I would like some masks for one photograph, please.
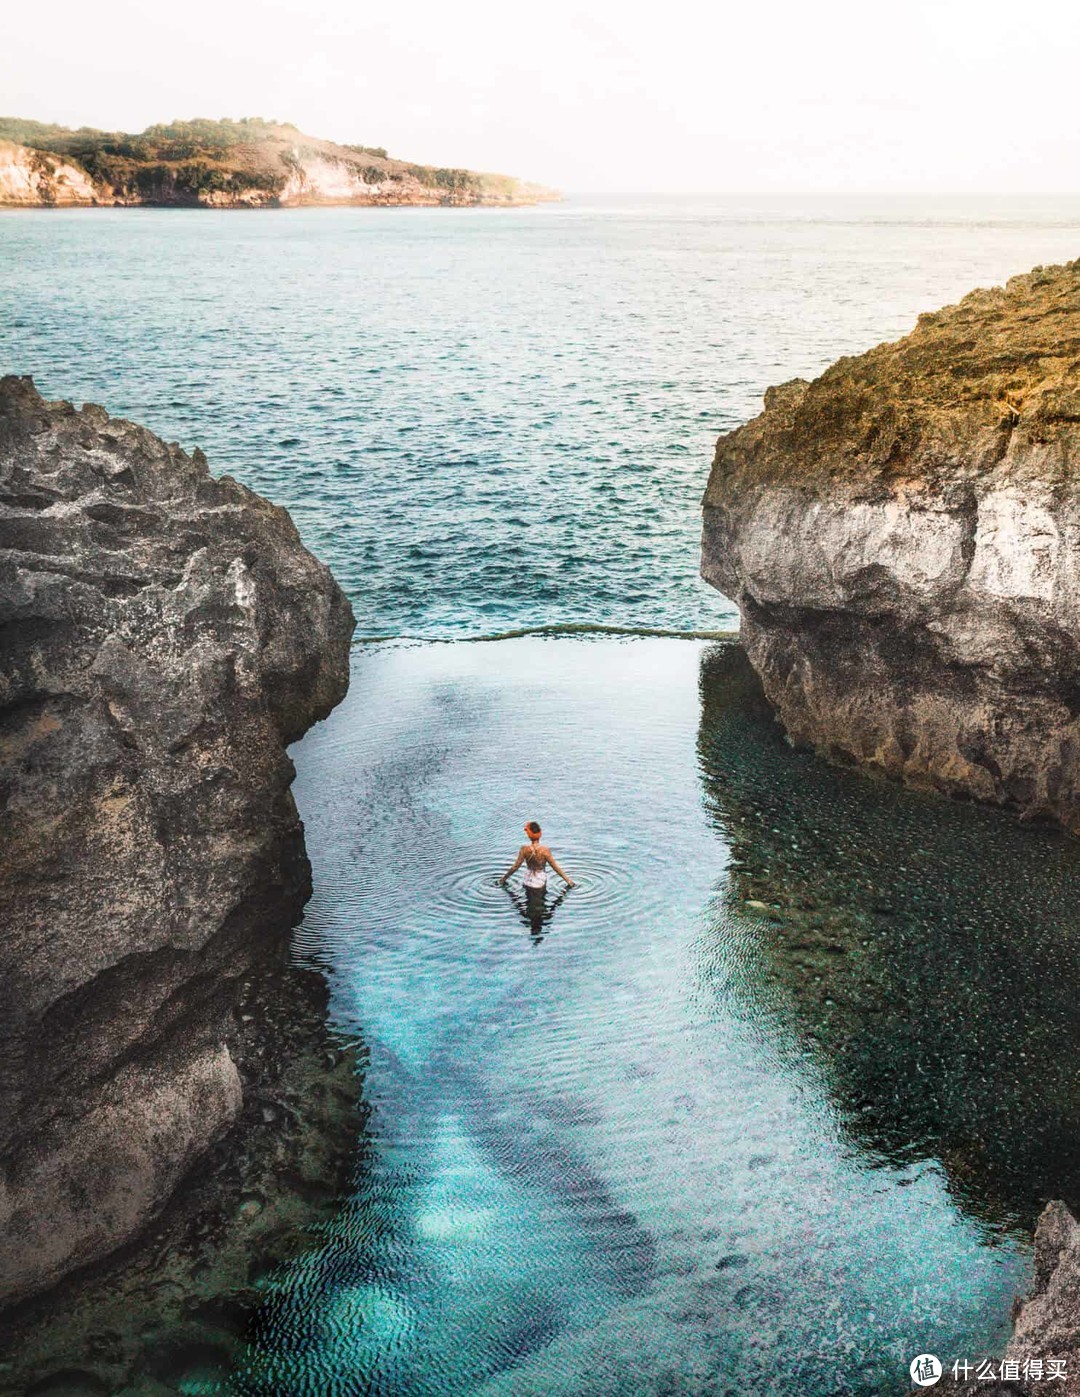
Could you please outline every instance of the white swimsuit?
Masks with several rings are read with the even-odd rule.
[[[527,864],[523,879],[523,887],[533,889],[542,889],[546,887],[546,867],[542,865],[534,869]]]

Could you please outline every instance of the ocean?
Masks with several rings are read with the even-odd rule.
[[[217,472],[229,472],[289,509],[309,546],[329,564],[354,601],[361,636],[472,637],[539,625],[619,625],[637,629],[710,630],[732,625],[733,608],[697,579],[698,508],[716,435],[753,416],[768,385],[818,373],[834,359],[907,332],[918,314],[1033,266],[1080,253],[1080,200],[582,198],[521,210],[316,209],[275,211],[87,210],[0,213],[0,364],[34,377],[45,395],[97,402],[187,446],[201,445]]]

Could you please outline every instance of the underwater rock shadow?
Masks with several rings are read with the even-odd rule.
[[[722,893],[721,917],[738,917],[745,934],[734,979],[726,983],[780,1047],[813,1063],[823,1076],[844,1129],[869,1162],[901,1166],[928,1159],[939,1161],[951,1189],[964,1208],[994,1227],[1031,1226],[1043,1202],[1055,1196],[1080,1204],[1080,1085],[1072,1065],[1080,1051],[1080,921],[1074,897],[1080,885],[1080,844],[1053,829],[1022,824],[1009,814],[916,793],[836,767],[788,745],[741,648],[718,645],[702,655],[699,756],[706,807],[732,845],[731,872]]]

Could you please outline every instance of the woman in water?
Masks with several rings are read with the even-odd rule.
[[[500,881],[504,886],[509,878],[524,863],[526,867],[523,884],[530,898],[538,895],[542,898],[546,886],[548,865],[560,876],[569,888],[576,886],[554,858],[549,848],[540,843],[542,833],[540,825],[535,821],[529,821],[524,828],[531,842],[521,847],[514,863]]]

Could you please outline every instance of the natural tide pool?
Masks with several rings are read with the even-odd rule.
[[[293,750],[316,890],[298,937],[298,956],[329,975],[335,1028],[364,1046],[367,1120],[353,1195],[303,1258],[276,1274],[225,1391],[238,1394],[480,1394],[777,1393],[793,1397],[906,1392],[910,1357],[928,1349],[949,1360],[1002,1348],[1013,1294],[1027,1282],[1032,1218],[1045,1196],[1077,1197],[1080,1097],[1066,1068],[1077,1047],[1075,843],[1000,815],[901,792],[790,751],[767,714],[737,646],[665,639],[526,638],[502,642],[361,647],[346,703]],[[579,883],[537,927],[494,879],[511,860],[525,818],[539,817],[557,856]]]
[[[37,1397],[107,1397],[132,1354],[130,1397],[367,1394],[907,1393],[907,1359],[922,1347],[957,1356],[1004,1343],[1011,1297],[1027,1281],[1031,1227],[1045,1198],[1079,1202],[1077,846],[996,813],[916,798],[788,750],[734,650],[688,640],[567,638],[407,646],[405,636],[451,641],[538,626],[706,632],[736,624],[735,608],[699,578],[700,497],[716,435],[755,414],[766,387],[908,331],[918,313],[1077,250],[1078,198],[609,197],[515,210],[38,210],[0,216],[0,360],[53,397],[96,401],[192,448],[290,511],[306,544],[331,568],[353,602],[360,637],[400,640],[358,648],[349,700],[295,750],[316,886],[298,952],[333,981],[335,1029],[366,1057],[355,1192],[301,1261],[267,1278],[268,1257],[193,1265],[185,1249],[113,1291],[109,1275],[56,1297],[18,1386],[0,1354],[0,1390]],[[534,936],[512,901],[491,883],[535,815],[581,883]],[[337,1186],[308,1162],[267,1210],[286,1238]],[[244,1335],[253,1289],[268,1297],[229,1379],[220,1370]],[[323,1138],[293,1121],[323,1159],[352,1115]]]

